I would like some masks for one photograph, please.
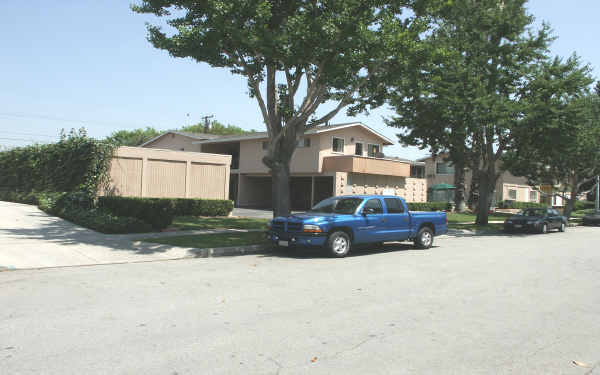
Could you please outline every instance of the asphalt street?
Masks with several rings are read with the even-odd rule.
[[[544,235],[488,236],[438,239],[434,248],[424,251],[407,246],[387,246],[379,251],[363,250],[346,259],[328,259],[316,253],[283,253],[204,259],[200,258],[142,263],[101,265],[0,272],[0,374],[438,374],[600,374],[600,228],[569,228],[567,232]]]

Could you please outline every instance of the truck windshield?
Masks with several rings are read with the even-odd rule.
[[[363,200],[362,198],[337,198],[329,198],[319,203],[312,208],[309,212],[333,213],[342,214],[353,214],[356,210]]]

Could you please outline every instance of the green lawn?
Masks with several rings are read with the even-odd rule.
[[[589,209],[581,210],[577,211],[573,211],[571,214],[571,217],[574,218],[581,218],[586,215],[589,214],[591,214],[595,212],[595,209],[593,208]]]
[[[266,229],[267,219],[246,218],[230,217],[207,217],[185,216],[175,217],[172,227],[185,230],[210,229]]]
[[[263,232],[236,232],[234,233],[226,233],[210,234],[183,236],[159,238],[155,238],[143,239],[142,241],[169,245],[182,247],[205,248],[211,248],[237,246],[242,246],[262,244],[266,243]]]
[[[466,223],[475,222],[476,218],[476,215],[471,213],[447,213],[448,221],[449,224]],[[513,215],[508,213],[495,213],[489,215],[489,221],[503,221],[507,218]]]

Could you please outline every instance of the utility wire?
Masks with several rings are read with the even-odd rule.
[[[78,123],[83,125],[87,124],[104,125],[118,126],[133,127],[143,128],[149,126],[148,124],[144,125],[125,123],[113,122],[89,120],[72,119],[55,117],[42,115],[32,114],[27,115],[12,113],[0,113],[0,116],[15,118],[39,119],[62,122],[67,122]]]
[[[8,133],[18,135],[35,136],[53,138],[59,138],[59,136],[54,136],[42,134],[30,133],[17,132],[9,131],[4,131],[3,129],[3,133]]]

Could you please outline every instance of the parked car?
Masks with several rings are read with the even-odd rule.
[[[317,246],[324,247],[335,257],[345,257],[354,245],[362,244],[412,240],[417,248],[426,249],[431,247],[436,235],[447,233],[447,218],[445,212],[410,212],[404,200],[395,196],[365,195],[355,195],[353,196],[340,196],[329,198],[319,203],[306,213],[274,218],[270,223],[270,227],[266,234],[268,239],[278,246],[285,247]]]
[[[586,215],[583,218],[583,225],[585,226],[600,225],[600,211],[596,211],[596,212]]]
[[[508,232],[523,231],[543,233],[547,233],[548,230],[557,229],[561,232],[565,231],[567,224],[567,218],[563,216],[556,210],[552,208],[529,208],[521,211],[517,214],[504,221],[504,229]]]

